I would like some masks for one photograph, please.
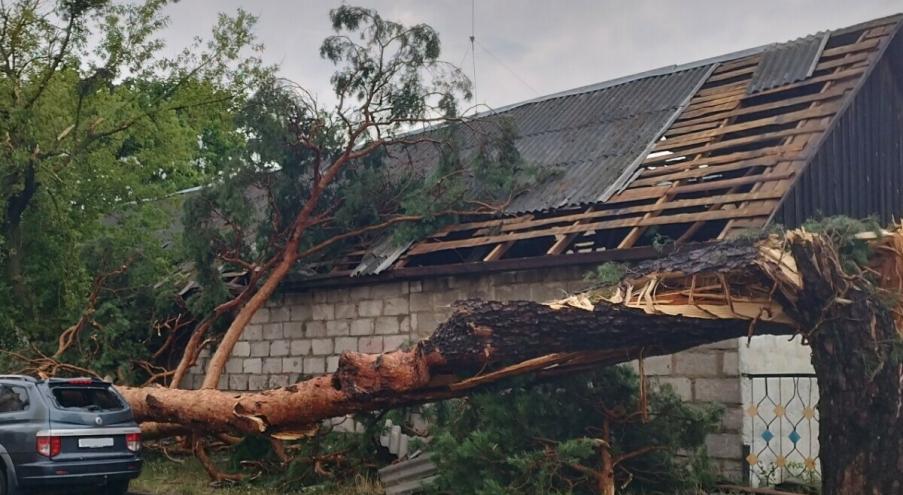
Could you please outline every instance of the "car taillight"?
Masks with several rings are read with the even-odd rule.
[[[128,450],[135,452],[140,451],[141,447],[141,433],[130,433],[126,435],[126,442]]]
[[[38,454],[46,457],[51,458],[57,455],[61,452],[61,437],[57,436],[40,435],[36,437],[36,450]]]

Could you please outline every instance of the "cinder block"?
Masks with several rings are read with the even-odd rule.
[[[670,386],[673,391],[682,399],[688,401],[693,399],[693,389],[692,382],[690,379],[682,377],[658,377],[650,379],[651,383],[661,386]]]
[[[708,434],[705,440],[705,445],[710,457],[722,459],[738,459],[742,457],[741,437],[737,434],[721,433]]]
[[[246,341],[238,341],[233,348],[232,355],[239,357],[246,357],[250,356],[251,348],[251,344]]]
[[[303,362],[302,358],[298,357],[288,357],[283,359],[282,368],[284,373],[303,373]]]
[[[226,389],[227,389],[229,381],[229,373],[225,373],[220,376],[220,377],[218,381],[217,388],[221,390]]]
[[[737,350],[739,347],[739,339],[735,338],[731,338],[726,340],[725,340],[707,344],[701,345],[690,349],[691,351],[696,350]]]
[[[269,355],[270,343],[269,341],[260,341],[258,342],[253,342],[251,345],[251,357],[265,357]]]
[[[276,340],[272,341],[270,349],[270,356],[274,357],[278,357],[285,356],[289,355],[290,347],[290,342],[286,340]]]
[[[399,334],[401,326],[400,328],[399,318],[395,316],[387,316],[376,318],[374,325],[374,330],[376,334],[381,335]]]
[[[358,348],[359,352],[366,353],[379,353],[383,352],[383,337],[364,337],[359,340],[358,344]]]
[[[248,387],[249,376],[244,374],[237,375],[233,374],[234,375],[230,375],[229,382],[229,390],[236,391],[246,391]]]
[[[325,358],[321,357],[309,357],[304,360],[303,365],[304,373],[308,375],[316,375],[320,374],[325,373]]]
[[[290,306],[294,306],[309,305],[312,301],[312,295],[310,291],[304,291],[302,292],[288,293],[284,295],[283,301],[286,305]]]
[[[369,318],[365,318],[361,319],[356,319],[351,321],[350,326],[350,334],[356,336],[365,335],[369,335],[373,333],[374,327],[374,321]]]
[[[417,281],[409,281],[409,292],[412,294],[422,292],[422,284],[419,280]]]
[[[325,355],[329,355],[333,353],[333,339],[313,339],[311,342],[312,354],[321,356]]]
[[[269,308],[270,307],[274,307],[282,305],[284,302],[284,296],[280,295],[273,295],[266,301],[264,306]]]
[[[225,369],[227,373],[241,373],[243,370],[243,360],[239,358],[233,357],[228,359],[226,363]]]
[[[282,373],[282,358],[275,357],[263,358],[262,369],[263,373],[271,374]]]
[[[248,377],[248,390],[263,390],[268,388],[268,376],[266,375],[253,374]]]
[[[362,300],[369,299],[371,296],[371,287],[368,285],[361,286],[356,286],[350,289],[350,301],[355,302]]]
[[[416,312],[424,312],[433,311],[434,305],[432,294],[424,292],[422,293],[415,293],[410,295],[409,310]]]
[[[265,307],[257,310],[252,317],[250,321],[251,324],[259,324],[266,323],[270,321],[270,309]]]
[[[348,302],[343,303],[337,303],[335,306],[335,317],[338,319],[348,319],[355,318],[357,314],[356,304]]]
[[[721,373],[721,367],[718,358],[718,352],[682,352],[673,355],[674,359],[674,375],[695,377],[704,376],[719,376]]]
[[[296,321],[290,322],[283,322],[283,334],[285,338],[290,339],[300,338],[304,337],[304,323]]]
[[[291,356],[303,356],[309,354],[311,349],[312,341],[308,339],[300,339],[291,341],[290,352]]]
[[[651,376],[672,375],[672,355],[665,355],[663,356],[656,356],[643,359],[643,366],[645,374]]]
[[[407,298],[397,297],[395,298],[389,298],[384,301],[384,305],[383,314],[387,316],[398,315],[404,315],[409,313],[409,302]]]
[[[345,288],[339,288],[335,289],[332,289],[327,292],[327,296],[326,301],[332,303],[345,302],[349,301],[350,297],[350,293],[349,289]]]
[[[391,283],[386,283],[375,285],[371,287],[371,297],[375,299],[384,299],[392,297],[396,297],[407,293],[407,284],[400,282],[389,282]]]
[[[726,407],[721,422],[721,430],[727,432],[741,432],[743,425],[744,414],[741,407]]]
[[[741,482],[744,476],[744,472],[747,468],[748,465],[742,461],[736,460],[724,459],[720,461],[720,473],[722,477],[731,482]]]
[[[331,356],[326,359],[326,364],[327,372],[334,372],[337,370],[339,361],[339,356]]]
[[[243,373],[257,374],[261,373],[262,367],[262,358],[248,358],[243,360]]]
[[[727,404],[738,404],[741,402],[740,381],[738,377],[730,377],[726,378],[699,378],[694,381],[695,394],[694,397],[696,401],[716,401]]]
[[[274,375],[270,375],[269,380],[269,388],[275,388],[284,387],[288,386],[291,382],[290,376],[283,374],[278,374]]]
[[[362,317],[373,317],[382,315],[383,307],[383,300],[366,300],[357,302],[357,314]]]
[[[242,333],[242,339],[249,341],[258,341],[262,339],[263,334],[262,329],[262,325],[258,324],[248,324]]]
[[[335,339],[334,348],[336,354],[340,354],[347,351],[358,352],[358,337],[340,337]]]
[[[307,338],[324,337],[326,336],[326,326],[325,322],[321,321],[312,321],[305,324],[305,335]]]
[[[722,355],[723,365],[722,370],[723,374],[730,376],[739,376],[739,353],[731,351],[725,351]]]
[[[270,322],[285,322],[291,320],[290,309],[286,306],[283,305],[270,308]]]
[[[268,323],[264,325],[263,330],[263,336],[264,340],[275,340],[282,339],[284,335],[283,331],[283,327],[281,322],[277,323]]]
[[[412,327],[417,336],[425,337],[431,335],[436,328],[447,319],[447,314],[440,312],[431,312],[427,313],[415,313],[416,318],[412,318]]]
[[[322,303],[312,305],[312,316],[313,320],[333,320],[335,317],[335,308],[334,304]]]
[[[349,320],[333,320],[326,322],[326,332],[327,336],[342,336],[350,334],[350,327]]]
[[[312,308],[310,304],[305,304],[301,305],[295,305],[291,306],[290,311],[291,315],[290,316],[291,321],[302,322],[309,321],[312,317]]]
[[[407,344],[410,340],[409,336],[405,335],[396,335],[392,336],[388,336],[383,338],[383,347],[385,352],[396,350]]]

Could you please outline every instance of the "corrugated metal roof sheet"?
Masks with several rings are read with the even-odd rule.
[[[486,138],[498,132],[503,118],[514,125],[517,134],[516,144],[521,156],[528,165],[549,173],[548,178],[515,199],[506,210],[510,213],[544,210],[604,201],[627,179],[635,166],[696,90],[714,65],[709,64],[643,78],[597,89],[529,102],[481,117],[460,126],[455,132],[454,139],[463,158],[473,155]],[[423,143],[394,150],[392,169],[402,173],[422,173],[435,167],[439,156],[439,147],[432,143]]]
[[[811,76],[829,35],[828,31],[786,42],[772,45],[765,50],[747,89],[747,94],[752,94],[795,82],[805,79]]]

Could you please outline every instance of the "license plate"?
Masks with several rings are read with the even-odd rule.
[[[113,438],[91,437],[93,438],[79,438],[78,443],[79,448],[98,448],[111,447],[115,444]]]

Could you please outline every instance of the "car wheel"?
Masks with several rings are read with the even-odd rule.
[[[10,491],[7,478],[6,467],[1,461],[0,464],[0,495],[10,495]]]
[[[104,491],[105,495],[126,495],[129,490],[129,480],[123,481],[109,481],[106,486]]]

